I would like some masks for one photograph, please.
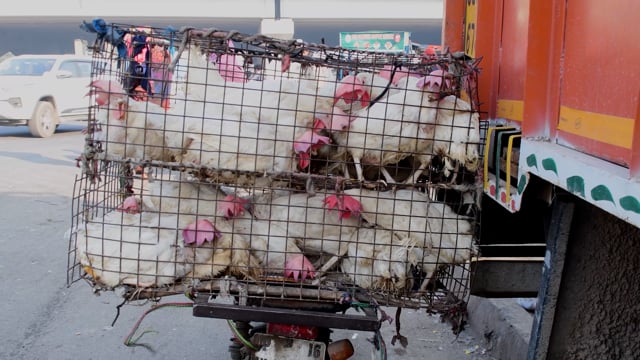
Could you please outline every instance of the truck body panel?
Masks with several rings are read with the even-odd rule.
[[[640,45],[629,41],[626,33],[632,28],[640,9],[640,3],[629,1],[610,3],[577,0],[542,2],[521,0],[492,2],[468,1],[464,9],[448,0],[445,9],[445,24],[453,22],[450,17],[465,17],[465,23],[457,31],[464,40],[465,52],[471,57],[482,57],[482,67],[479,77],[479,97],[485,119],[490,122],[485,151],[484,192],[511,212],[518,211],[531,175],[539,177],[636,226],[640,226],[640,185],[637,180],[639,165],[640,128],[636,126],[639,111],[640,77],[636,64]],[[456,31],[450,25],[444,38],[445,46],[455,46]]]

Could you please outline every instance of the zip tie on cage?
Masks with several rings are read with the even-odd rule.
[[[154,351],[150,345],[138,342],[145,334],[150,333],[159,333],[154,330],[146,330],[142,331],[139,335],[135,336],[144,318],[150,313],[156,310],[163,308],[190,308],[194,306],[193,302],[186,302],[182,303],[176,302],[171,302],[162,304],[154,305],[149,309],[144,312],[141,317],[137,320],[132,329],[129,333],[124,340],[124,344],[129,347],[138,346],[144,347],[150,350],[150,351]]]

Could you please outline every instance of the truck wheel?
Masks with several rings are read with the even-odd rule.
[[[29,129],[32,136],[43,138],[50,137],[55,132],[58,121],[56,112],[52,104],[46,101],[40,101],[36,106],[35,110],[31,119],[28,123]]]

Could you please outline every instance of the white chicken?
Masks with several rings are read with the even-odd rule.
[[[417,170],[408,180],[414,182],[429,163],[435,154],[439,153],[461,162],[472,172],[478,167],[479,119],[477,113],[472,112],[468,104],[452,95],[438,101],[432,101],[427,91],[417,91],[412,88],[395,92],[384,99],[357,113],[358,117],[351,122],[349,130],[336,136],[336,140],[340,145],[345,146],[353,158],[358,180],[364,180],[362,163],[378,166],[388,183],[396,182],[383,166],[397,163],[410,155],[416,156],[420,164]],[[419,89],[426,88],[430,89],[430,76],[415,81]],[[454,167],[447,162],[449,171]],[[415,80],[406,80],[411,83]]]
[[[150,181],[147,191],[139,197],[133,196],[126,199],[116,210],[87,222],[85,226],[77,230],[77,252],[81,263],[87,271],[97,282],[110,287],[125,284],[146,287],[167,285],[181,279],[202,279],[214,277],[226,270],[231,274],[253,277],[260,272],[260,262],[250,254],[249,245],[243,237],[232,233],[226,220],[214,214],[229,207],[225,194],[208,185],[185,181],[185,174],[172,178]]]
[[[415,241],[414,251],[424,272],[430,277],[438,266],[446,264],[460,264],[469,261],[475,250],[473,242],[473,231],[471,223],[468,219],[457,215],[447,204],[431,201],[426,194],[417,191],[400,189],[395,192],[379,192],[363,189],[349,189],[344,192],[350,195],[362,203],[361,216],[370,224],[379,226],[385,229],[391,230],[401,237],[408,237]]]
[[[420,102],[416,103],[409,101],[403,93],[396,93],[357,113],[358,117],[352,121],[348,131],[335,137],[338,144],[346,147],[353,159],[356,170],[358,180],[364,180],[362,163],[379,166],[386,180],[391,183],[395,182],[384,166],[390,164],[394,164],[412,154],[426,153],[429,143],[422,141],[422,134],[425,123],[433,123],[435,118],[436,110],[431,107],[422,106]]]
[[[244,202],[235,196],[226,194],[210,184],[196,182],[187,175],[183,173],[171,171],[165,172],[159,175],[163,180],[150,180],[147,186],[141,190],[141,196],[133,195],[125,199],[117,209],[128,213],[136,213],[147,211],[183,216],[200,216],[211,217],[217,215],[226,217],[238,215],[244,212]]]
[[[356,231],[356,238],[349,243],[347,253],[341,264],[342,271],[350,277],[356,285],[366,289],[399,292],[412,287],[411,266],[418,265],[417,253],[413,251],[416,245],[414,239],[407,237],[402,239],[392,231],[375,227],[373,228],[361,228]]]
[[[256,219],[245,215],[233,219],[231,230],[232,230],[234,235],[242,236],[246,238],[250,245],[252,252],[262,264],[264,273],[281,274],[285,277],[291,277],[295,280],[303,280],[308,277],[312,279],[315,275],[315,269],[296,244],[295,238],[289,236],[287,232],[286,223],[271,220],[267,218],[263,219]]]
[[[202,261],[195,262],[192,271],[184,277],[188,279],[198,279],[198,280],[215,278],[223,273],[230,275],[235,275],[254,280],[258,278],[263,272],[263,262],[250,251],[251,247],[248,237],[236,231],[231,223],[220,217],[215,217],[215,227],[219,235],[213,246],[214,249],[212,255]]]
[[[265,79],[261,81],[233,82],[227,81],[221,76],[218,64],[213,63],[204,55],[199,47],[194,45],[187,49],[187,80],[184,89],[186,99],[205,102],[207,106],[213,105],[227,108],[220,112],[221,118],[232,117],[242,119],[276,119],[282,111],[293,112],[297,119],[296,123],[299,127],[305,124],[310,125],[313,118],[313,114],[317,112],[330,112],[333,106],[335,90],[335,81],[328,81],[324,72],[319,76],[298,76],[289,78],[281,76]]]
[[[185,135],[188,139],[189,145],[180,159],[185,163],[193,163],[218,169],[260,172],[285,171],[293,169],[293,145],[295,138],[295,127],[285,125],[279,126],[257,118],[240,120],[226,115],[224,119],[207,119],[200,129],[194,128]],[[285,115],[279,118],[285,122],[293,119]]]
[[[473,111],[468,103],[452,94],[437,101],[437,112],[434,126],[427,127],[423,136],[431,145],[426,155],[419,156],[421,164],[419,169],[406,182],[415,183],[418,178],[427,166],[435,154],[441,155],[444,160],[443,172],[446,177],[457,167],[452,163],[452,159],[458,162],[472,173],[478,169],[480,159],[479,154],[480,132],[479,114]]]
[[[184,143],[183,133],[190,123],[201,123],[202,119],[197,114],[202,112],[197,110],[198,104],[190,104],[188,108],[196,116],[192,116],[184,110],[188,107],[184,102],[175,103],[172,109],[168,110],[153,102],[147,101],[136,101],[128,97],[120,84],[115,81],[105,80],[97,80],[91,83],[99,107],[96,112],[96,120],[98,127],[94,139],[102,143],[102,149],[108,155],[118,158],[130,158],[144,160],[176,161],[181,155],[188,143]]]
[[[76,240],[76,253],[80,263],[88,274],[99,284],[111,288],[124,284],[142,287],[154,287],[170,284],[181,278],[191,271],[196,263],[204,263],[213,253],[212,238],[200,247],[185,246],[179,231],[195,218],[184,217],[179,220],[177,216],[147,212],[135,214],[112,211],[101,218],[92,220],[75,230]]]
[[[410,88],[414,88],[417,81],[417,74],[412,73],[403,67],[398,67],[394,69],[394,65],[386,65],[377,72],[359,72],[354,75],[348,75],[341,80],[336,90],[336,105],[349,114],[354,114],[369,106],[373,102],[377,102],[382,100],[391,95]]]
[[[317,272],[323,274],[334,266],[347,251],[353,234],[360,227],[359,204],[349,204],[348,199],[344,200],[341,195],[329,193],[324,198],[320,193],[313,196],[303,193],[274,197],[270,202],[261,204],[254,204],[254,214],[259,218],[269,219],[284,228],[288,237],[296,239],[299,247],[306,253],[333,255]],[[341,203],[336,210],[330,208],[330,201],[339,197]]]
[[[335,83],[304,78],[300,79],[277,78],[243,83],[235,83],[224,80],[218,72],[216,64],[210,62],[197,47],[192,47],[188,54],[187,84],[185,90],[186,101],[204,104],[203,114],[205,119],[200,123],[191,124],[185,132],[185,142],[190,143],[180,160],[187,163],[194,163],[221,169],[262,172],[273,171],[277,172],[293,170],[293,155],[294,143],[299,136],[310,127],[317,112],[328,113],[332,112]]]

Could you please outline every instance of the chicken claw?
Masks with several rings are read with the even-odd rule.
[[[286,72],[289,70],[291,63],[291,59],[290,55],[287,54],[283,56],[283,57],[281,65],[281,72],[285,73]]]
[[[315,278],[315,268],[309,260],[302,254],[297,254],[292,256],[289,256],[285,264],[285,269],[284,273],[285,277],[293,277],[294,280],[298,281],[299,278],[301,281],[307,278]]]
[[[378,311],[379,311],[381,315],[380,320],[380,322],[388,321],[390,325],[393,321],[393,318],[386,313],[383,309],[379,308],[378,307]]]

